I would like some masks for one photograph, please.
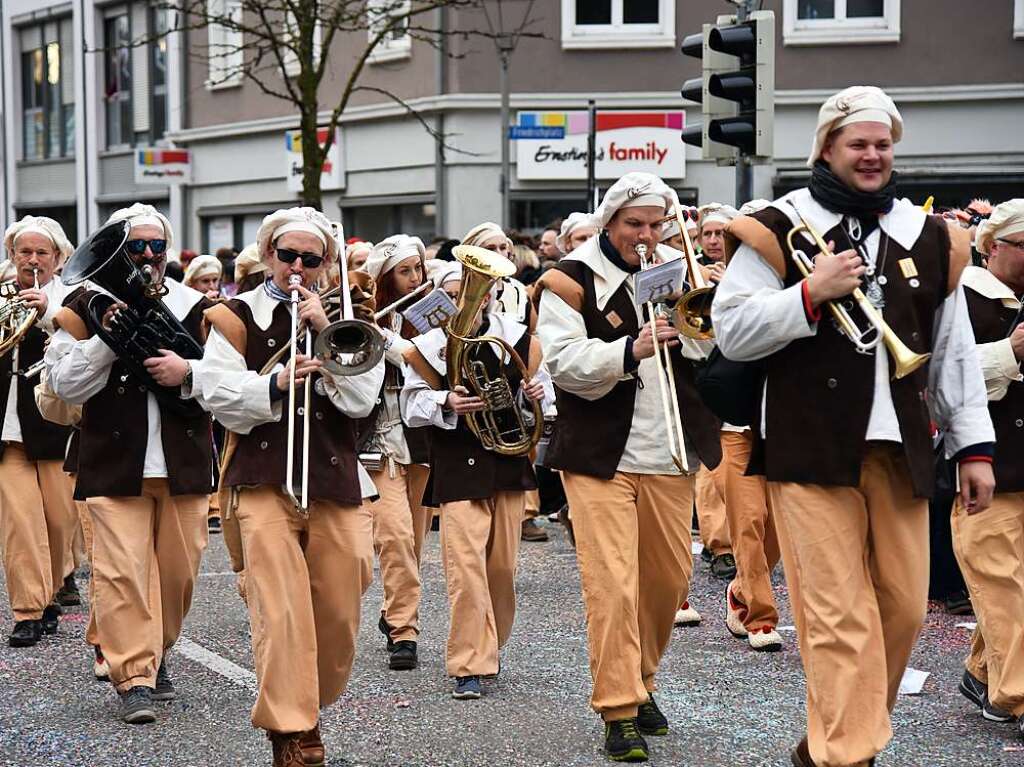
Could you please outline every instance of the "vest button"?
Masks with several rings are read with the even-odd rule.
[[[267,343],[268,347],[273,348],[276,346],[276,340],[272,338],[268,338]]]
[[[126,382],[128,380],[128,376],[127,374],[119,376],[122,383]]]
[[[837,379],[833,378],[829,378],[827,381],[827,387],[831,389],[837,388],[838,384]]]
[[[117,387],[117,393],[122,396],[125,392],[125,388],[126,387],[121,386]]]
[[[1017,420],[1016,418],[1015,424],[1018,428],[1023,427],[1024,427],[1024,419],[1022,419],[1018,418]]]
[[[297,415],[299,416],[303,416],[305,412],[304,407],[299,406],[296,410]]]
[[[187,429],[186,431],[186,435],[187,437],[191,437],[195,434],[194,433],[192,429]]]
[[[146,390],[145,386],[141,386],[141,384],[138,388],[140,393],[145,392]]]
[[[315,414],[316,419],[319,420],[323,420],[323,414],[321,411],[317,411]]]
[[[114,431],[112,434],[113,438],[115,439],[119,439],[120,437],[120,432],[118,431]]]
[[[268,442],[263,440],[260,444],[260,449],[265,451],[268,447]]]
[[[333,467],[334,466],[338,465],[338,458],[335,456],[331,456],[330,459],[330,463]]]
[[[470,466],[474,466],[476,462],[474,458],[470,458],[468,459],[467,460],[467,464]]]

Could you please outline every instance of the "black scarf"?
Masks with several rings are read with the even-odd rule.
[[[887,213],[892,209],[895,197],[896,171],[893,172],[888,183],[876,192],[862,192],[849,187],[832,172],[828,164],[823,160],[818,160],[814,165],[810,182],[808,188],[813,198],[824,207],[834,213],[865,219]]]
[[[641,269],[640,264],[632,265],[625,261],[610,240],[606,232],[602,231],[599,237],[599,244],[602,254],[617,267],[628,273],[638,273]]]

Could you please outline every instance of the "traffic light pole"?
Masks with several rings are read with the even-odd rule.
[[[737,153],[735,168],[735,207],[738,208],[753,198],[753,167],[749,157],[742,150]],[[756,0],[733,0],[737,4],[736,21],[741,24],[747,21],[755,8]]]

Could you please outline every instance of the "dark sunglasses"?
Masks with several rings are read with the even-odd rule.
[[[292,250],[281,248],[276,248],[276,255],[279,261],[287,264],[291,264],[297,259],[301,259],[303,267],[309,269],[314,269],[320,266],[324,262],[324,258],[318,255],[306,253],[300,253]]]
[[[149,240],[143,239],[131,239],[126,241],[125,246],[126,250],[131,254],[136,255],[143,255],[148,247],[155,256],[164,253],[167,248],[167,239],[153,239]]]

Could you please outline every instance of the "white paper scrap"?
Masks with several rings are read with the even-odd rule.
[[[958,624],[957,622],[956,627],[966,629],[970,631],[974,631],[977,626],[977,622],[963,622]]]
[[[704,548],[703,542],[698,541],[691,541],[691,548],[692,554],[697,555],[701,554]]]
[[[777,627],[777,631],[782,632],[795,632],[796,630],[795,626],[791,625],[781,626]]]
[[[921,693],[926,679],[930,676],[930,672],[923,671],[908,667],[904,671],[898,692],[902,695],[916,695]]]

